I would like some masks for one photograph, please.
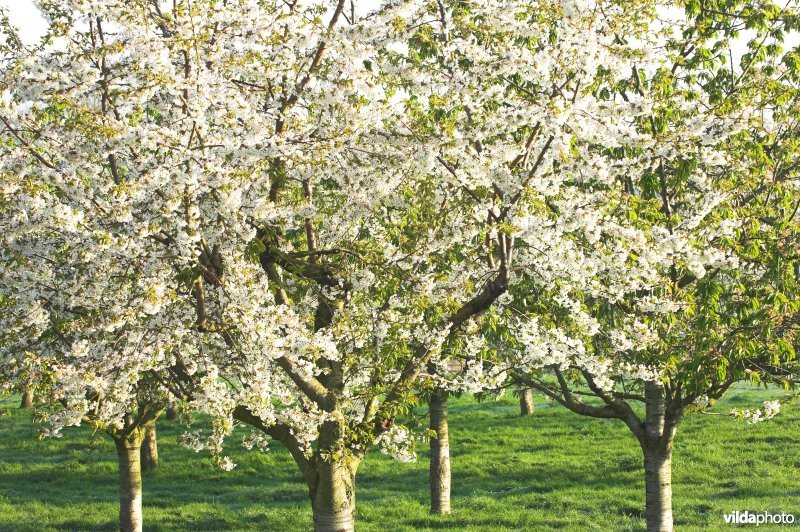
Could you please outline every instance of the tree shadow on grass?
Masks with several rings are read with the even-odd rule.
[[[457,402],[451,410],[453,516],[428,516],[427,452],[421,448],[418,463],[398,464],[376,451],[361,466],[357,481],[358,521],[364,529],[446,529],[498,530],[509,529],[571,529],[604,526],[616,529],[640,529],[643,523],[644,479],[641,450],[623,423],[588,420],[538,403],[535,417],[517,417],[515,403]],[[159,450],[164,464],[158,471],[144,476],[144,510],[147,530],[307,530],[312,522],[306,484],[285,449],[276,442],[268,455],[236,450],[235,436],[230,439],[230,454],[239,467],[226,473],[213,466],[206,453],[196,454],[174,443],[186,427],[174,422],[159,422]],[[116,458],[112,442],[99,438],[90,446],[87,430],[65,432],[64,441],[31,443],[37,430],[18,414],[0,420],[0,505],[29,511],[44,507],[57,516],[48,520],[22,516],[15,522],[0,514],[0,529],[33,530],[50,527],[63,530],[111,530],[116,528],[117,479]],[[676,505],[676,524],[688,526],[706,522],[728,501],[741,497],[749,488],[733,480],[726,484],[694,477],[685,486],[697,490],[705,500],[690,500]],[[679,436],[675,462],[685,468],[689,459],[703,461],[710,476],[718,465],[712,463],[715,432],[706,432],[700,420]],[[749,448],[754,443],[792,448],[796,438],[773,434],[761,436],[742,432],[739,445]],[[800,498],[800,490],[788,490],[786,497]],[[683,437],[690,441],[683,455],[680,446]],[[41,522],[46,526],[25,528],[30,522]]]

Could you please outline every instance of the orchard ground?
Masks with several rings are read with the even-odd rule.
[[[417,463],[398,463],[374,450],[359,469],[357,528],[362,531],[397,530],[643,530],[644,493],[641,451],[627,428],[619,421],[582,418],[537,396],[535,417],[519,418],[517,399],[509,395],[501,400],[478,402],[471,398],[451,399],[450,426],[453,475],[453,515],[432,517],[428,512],[427,455],[422,444]],[[791,405],[773,420],[753,425],[720,416],[693,414],[680,426],[674,453],[675,526],[680,530],[728,530],[737,528],[724,523],[724,515],[737,510],[793,513],[800,521],[800,405]],[[243,433],[230,438],[229,454],[239,466],[227,473],[214,466],[206,453],[194,453],[175,442],[186,426],[161,419],[158,426],[161,469],[144,477],[144,521],[146,530],[308,530],[311,520],[306,487],[288,453],[275,441],[268,453],[243,450],[238,443]],[[17,410],[17,397],[2,397],[0,407],[11,411],[0,418],[0,530],[114,530],[117,526],[117,466],[114,445],[109,438],[81,429],[65,430],[63,438],[38,441],[28,412]],[[781,393],[740,386],[710,411],[727,414],[732,408],[748,408]],[[757,530],[788,530],[785,526],[761,526]]]

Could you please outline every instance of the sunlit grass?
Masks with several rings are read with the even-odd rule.
[[[428,512],[427,457],[422,451],[416,464],[397,463],[378,452],[372,452],[358,472],[358,530],[642,530],[644,498],[642,458],[634,438],[620,422],[581,418],[537,397],[537,412],[533,418],[519,418],[515,398],[480,403],[465,397],[451,404],[451,446],[453,477],[453,515],[432,517]],[[722,416],[692,415],[680,426],[674,452],[674,508],[678,530],[726,530],[722,515],[735,510],[789,512],[800,518],[800,407],[793,406],[771,421],[751,426]],[[247,452],[236,444],[241,435],[230,438],[230,455],[239,466],[227,473],[215,467],[205,453],[198,454],[177,445],[176,438],[186,428],[176,422],[160,421],[158,429],[162,468],[144,478],[144,514],[146,530],[309,530],[311,518],[305,484],[288,454],[275,442],[270,453]],[[66,430],[63,439],[36,441],[37,428],[30,423],[30,413],[16,410],[16,398],[0,400],[13,414],[0,418],[0,530],[113,530],[117,528],[117,476],[115,448],[109,439],[82,429]],[[713,409],[719,413],[758,403],[774,393],[741,389]]]

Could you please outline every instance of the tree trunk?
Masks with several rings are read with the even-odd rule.
[[[531,416],[535,413],[535,408],[532,389],[529,387],[522,387],[519,389],[520,403],[520,416]]]
[[[118,456],[120,493],[119,526],[121,532],[142,532],[142,489],[140,455],[142,438],[137,431],[128,437],[119,437],[115,438]]]
[[[166,419],[171,421],[177,419],[179,411],[177,403],[171,402],[166,410]]]
[[[142,443],[140,461],[141,459],[141,468],[143,472],[150,472],[159,467],[159,460],[157,444],[156,425],[154,423],[146,429],[144,438]]]
[[[645,450],[645,456],[646,510],[645,514],[648,532],[673,532],[671,472],[671,451]]]
[[[645,398],[645,414],[644,433],[639,440],[644,454],[646,497],[646,516],[647,532],[673,532],[671,468],[672,447],[677,425],[682,416],[682,410],[669,408],[667,403],[664,385],[656,381],[649,381],[644,384]]]
[[[32,407],[33,403],[33,391],[30,386],[26,386],[23,390],[20,406],[21,409],[27,409]]]
[[[430,451],[429,478],[431,497],[430,511],[434,514],[450,514],[451,473],[449,451],[448,420],[448,406],[446,392],[436,389],[430,398],[429,403],[430,424],[429,428],[437,435],[430,438]]]
[[[353,532],[355,523],[355,483],[356,463],[349,463],[349,457],[344,459],[327,461],[320,460],[317,467],[318,473],[315,485],[310,487],[310,495],[312,504],[314,527],[314,532]]]

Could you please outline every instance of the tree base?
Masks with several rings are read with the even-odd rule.
[[[313,510],[314,532],[353,532],[355,528],[355,509],[349,509],[344,511],[330,512],[318,510]]]

